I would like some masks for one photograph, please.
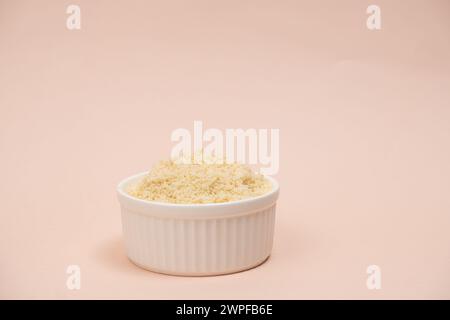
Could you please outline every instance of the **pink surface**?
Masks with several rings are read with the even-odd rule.
[[[375,298],[450,298],[450,3],[446,1],[376,1],[382,12],[382,30],[369,32],[365,24],[368,1],[168,1],[75,1],[81,8],[82,30],[68,31],[65,10],[71,1],[0,1],[0,7],[0,298],[146,298],[150,299],[191,298]],[[193,120],[202,120],[206,128],[280,128],[280,171],[276,177],[281,186],[273,253],[267,263],[250,271],[226,276],[203,278],[172,277],[144,271],[127,261],[122,242],[119,206],[115,193],[116,183],[126,176],[146,170],[157,160],[168,157],[171,148],[170,133],[177,128],[192,128]],[[366,289],[366,268],[374,263],[382,270],[382,290]],[[65,268],[73,263],[81,267],[81,290],[67,290]]]

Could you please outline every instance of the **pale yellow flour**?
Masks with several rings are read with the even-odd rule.
[[[153,201],[183,204],[194,204],[217,203],[234,201],[259,196],[269,192],[272,188],[271,183],[261,175],[253,172],[248,166],[240,164],[182,164],[171,161],[161,161],[139,182],[129,188],[128,193],[132,196],[142,199]]]

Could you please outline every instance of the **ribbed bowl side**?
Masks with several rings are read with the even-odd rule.
[[[268,208],[260,211],[232,217],[201,219],[184,219],[162,218],[131,212],[122,206],[122,222],[127,254],[132,261],[143,268],[164,273],[183,275],[209,275],[231,273],[247,269],[262,263],[270,254],[272,248],[275,216],[275,204]]]

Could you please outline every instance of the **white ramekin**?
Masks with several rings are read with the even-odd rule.
[[[176,275],[200,276],[226,274],[245,270],[256,266],[264,262],[270,256],[273,240],[276,202],[279,192],[279,185],[272,177],[266,177],[273,184],[273,191],[258,197],[233,202],[206,204],[174,204],[142,200],[128,195],[126,191],[128,186],[135,183],[144,177],[148,172],[144,172],[130,177],[120,182],[117,189],[118,197],[121,206],[122,224],[127,254],[130,260],[140,267],[157,272]]]

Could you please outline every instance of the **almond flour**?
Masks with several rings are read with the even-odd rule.
[[[127,190],[130,195],[140,199],[162,202],[182,204],[195,204],[220,203],[245,199],[262,195],[268,192],[272,189],[271,183],[261,175],[254,173],[247,165],[232,163],[234,164],[191,164],[177,163],[173,161],[162,161],[154,166],[147,176]]]

